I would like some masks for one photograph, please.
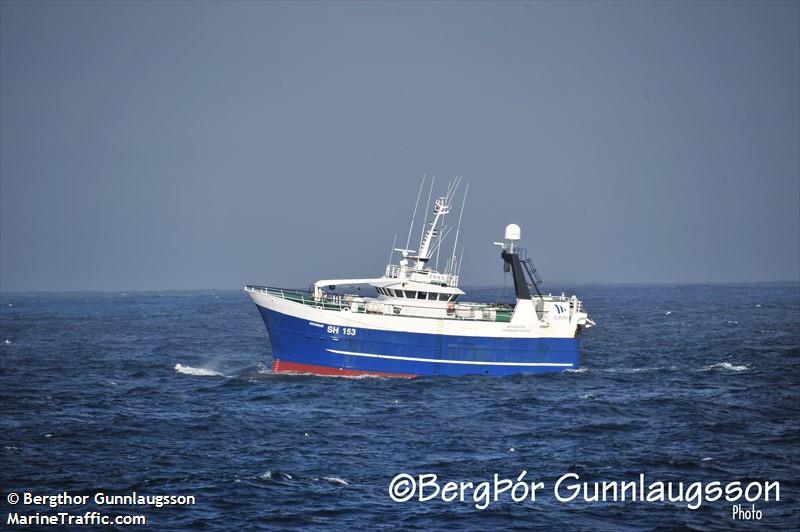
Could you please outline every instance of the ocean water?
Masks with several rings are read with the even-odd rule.
[[[590,529],[594,530],[775,528],[797,530],[800,515],[800,287],[793,285],[575,286],[597,325],[582,336],[582,368],[578,371],[536,376],[393,379],[271,375],[269,339],[254,304],[240,291],[158,293],[4,294],[0,298],[0,528],[21,529],[7,521],[10,513],[49,515],[97,511],[105,515],[145,515],[150,530],[319,529]],[[553,484],[569,472],[586,481],[633,481],[644,473],[648,482],[780,482],[780,501],[739,502],[762,513],[759,520],[734,520],[730,501],[703,502],[699,509],[689,509],[686,502],[557,501]],[[525,471],[524,482],[543,482],[535,500],[514,501],[507,491],[481,511],[468,487],[464,499],[394,502],[388,485],[397,474],[436,474],[438,484],[516,479]],[[193,495],[193,505],[105,505],[92,500],[95,494],[129,495],[133,492],[146,495]],[[9,504],[9,494],[53,495],[65,492],[90,496],[87,504],[59,506]],[[496,291],[476,290],[473,299],[492,299]]]

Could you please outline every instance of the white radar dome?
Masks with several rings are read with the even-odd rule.
[[[509,241],[516,241],[520,240],[521,236],[521,229],[519,225],[513,223],[506,226],[505,231],[505,239]]]

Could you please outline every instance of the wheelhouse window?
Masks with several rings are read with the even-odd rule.
[[[421,291],[417,293],[417,299],[426,299],[427,295],[427,293]]]
[[[405,291],[405,296],[408,298],[416,298],[416,291],[411,291],[410,289],[409,291]]]

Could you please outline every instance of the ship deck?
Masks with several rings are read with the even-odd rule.
[[[409,304],[401,299],[386,299],[347,294],[325,294],[320,298],[315,298],[312,291],[262,286],[246,285],[245,291],[269,295],[322,310],[428,318],[499,322],[510,322],[514,311],[514,305],[499,303],[458,302],[453,304],[429,305],[424,306]],[[549,294],[539,297],[544,302],[563,302],[569,305],[577,305],[576,311],[583,311],[580,301],[563,296]],[[536,310],[541,314],[541,309]]]
[[[409,304],[400,299],[384,299],[354,295],[325,294],[322,298],[315,298],[311,291],[262,286],[246,285],[245,291],[269,295],[323,310],[350,312],[356,313],[394,315],[408,317],[500,322],[510,322],[514,309],[513,305],[498,303],[494,304],[465,302],[435,306],[428,305],[424,306]]]

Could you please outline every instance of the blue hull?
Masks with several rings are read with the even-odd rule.
[[[296,371],[332,375],[390,375],[401,376],[444,375],[453,376],[477,374],[496,375],[508,375],[522,373],[541,373],[577,369],[579,365],[579,341],[575,338],[540,338],[534,339],[457,336],[336,327],[331,333],[325,323],[322,327],[312,325],[306,320],[273,311],[257,305],[268,330],[271,342],[276,371]]]

